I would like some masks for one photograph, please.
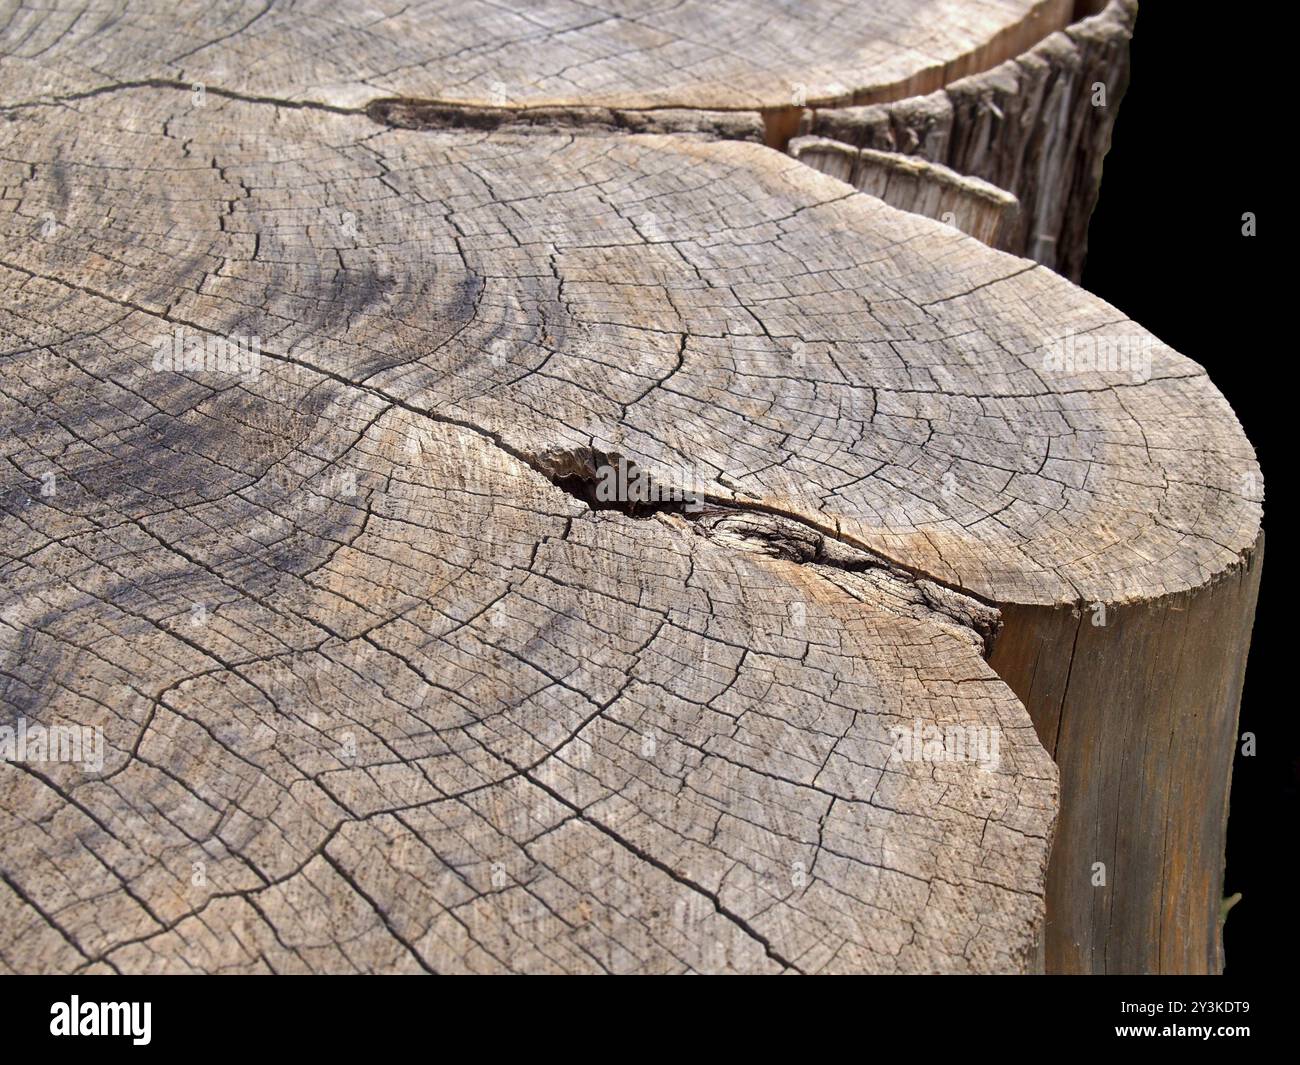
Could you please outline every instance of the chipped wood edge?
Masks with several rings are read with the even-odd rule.
[[[1005,250],[1007,239],[1020,205],[1014,196],[981,179],[964,176],[945,166],[909,156],[867,148],[855,148],[825,137],[798,137],[790,143],[789,152],[795,158],[897,208],[947,223],[993,247]]]
[[[987,71],[954,81],[930,94],[867,107],[813,108],[800,115],[797,132],[837,140],[854,147],[900,152],[944,165],[964,175],[981,178],[1015,196],[1022,208],[1007,237],[1006,250],[1034,259],[1078,282],[1086,255],[1088,225],[1099,194],[1102,167],[1129,74],[1129,45],[1137,12],[1137,0],[1111,0],[1102,11],[1045,38],[1024,53]]]

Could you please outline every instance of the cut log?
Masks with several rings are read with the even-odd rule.
[[[614,0],[599,6],[573,2],[507,5],[477,0],[349,5],[318,0],[281,7],[238,0],[177,0],[160,12],[133,18],[99,17],[66,0],[16,11],[5,28],[4,82],[35,97],[70,95],[116,83],[164,79],[239,93],[347,107],[362,106],[378,97],[401,96],[465,105],[521,108],[587,105],[635,109],[675,107],[733,110],[872,103],[923,94],[1013,58],[1069,23],[1075,0],[894,0],[848,5],[832,0],[687,0],[657,6]]]
[[[1014,971],[1058,969],[1214,969],[1227,774],[1260,557],[1259,470],[1240,426],[1201,368],[1054,273],[871,197],[757,142],[753,115],[620,113],[632,96],[586,94],[525,112],[408,99],[420,85],[373,78],[362,48],[323,50],[299,73],[268,58],[309,32],[265,16],[256,34],[220,20],[193,56],[264,56],[195,94],[191,66],[124,41],[145,32],[120,25],[57,33],[52,12],[7,34],[0,88],[39,61],[60,101],[12,105],[0,125],[1,226],[0,395],[6,475],[0,521],[0,728],[102,729],[103,766],[31,755],[0,765],[0,965],[19,971]],[[89,69],[149,85],[90,86]],[[725,113],[724,98],[658,96]],[[382,70],[405,62],[400,38]]]
[[[801,131],[859,147],[912,154],[990,183],[1011,193],[1021,203],[1020,217],[1004,242],[1007,250],[1035,259],[1078,281],[1086,258],[1088,224],[1097,201],[1103,162],[1129,76],[1129,42],[1137,9],[1136,0],[1111,0],[1101,12],[1046,38],[1027,52],[994,68],[950,83],[928,95],[868,107],[808,110],[801,117]]]

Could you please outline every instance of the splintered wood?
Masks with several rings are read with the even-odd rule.
[[[900,99],[997,66],[1067,25],[1073,3],[896,1],[855,7],[769,4],[401,5],[362,14],[210,3],[133,11],[18,6],[0,32],[0,425],[0,595],[0,968],[21,972],[987,972],[1218,967],[1217,903],[1228,770],[1258,574],[1262,487],[1250,442],[1201,368],[1057,274],[862,192],[762,143],[762,110]],[[980,182],[924,165],[962,196],[1006,204]]]

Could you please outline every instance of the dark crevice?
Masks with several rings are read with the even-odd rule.
[[[590,105],[515,107],[460,104],[404,97],[374,99],[363,111],[372,121],[388,127],[421,131],[458,130],[528,132],[571,132],[684,134],[716,139],[767,142],[763,117],[754,109],[733,110],[674,107],[612,108]]]
[[[615,511],[640,520],[666,513],[676,515],[690,523],[695,532],[716,543],[739,546],[796,564],[828,567],[848,573],[872,573],[906,587],[911,599],[978,635],[986,659],[1001,628],[1000,610],[961,589],[950,587],[816,527],[808,521],[755,502],[717,497],[655,478],[621,454],[586,447],[571,447],[545,453],[527,463],[559,488],[597,511]]]
[[[614,510],[634,518],[648,518],[658,513],[675,513],[697,518],[703,507],[702,499],[678,487],[655,479],[623,455],[594,448],[568,448],[545,453],[529,464],[559,488],[583,502],[593,510]]]

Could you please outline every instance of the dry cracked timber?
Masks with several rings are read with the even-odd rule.
[[[305,83],[341,86],[312,96],[269,61],[306,32],[272,8],[247,29],[203,28],[187,56],[159,53],[149,21],[74,19],[18,6],[0,36],[3,316],[0,320],[0,405],[5,413],[0,678],[5,720],[102,729],[103,770],[47,759],[0,765],[0,965],[15,971],[1023,971],[1039,963],[1058,788],[1031,679],[1067,671],[1050,695],[1059,734],[1085,668],[1044,649],[1091,602],[1146,612],[1243,582],[1259,533],[1257,470],[1249,443],[1202,369],[1050,271],[867,196],[757,142],[761,119],[700,90],[558,99],[547,87],[523,114],[427,92],[430,64],[365,66],[406,31],[399,15],[375,47],[348,51],[349,79],[312,67]],[[897,732],[920,724],[999,736],[996,763],[897,758]],[[623,457],[700,505],[594,506],[596,467]],[[1045,367],[1044,354],[1062,338],[1143,338],[1150,371]],[[259,337],[260,358],[227,373],[159,366],[157,341]],[[1209,742],[1146,814],[1180,831],[1178,778],[1216,763]],[[999,60],[1025,44],[1012,33],[990,50],[961,37],[945,54]],[[1143,921],[1144,875],[1117,884]],[[892,70],[890,86],[915,86],[930,62]],[[536,37],[508,35],[511,47],[554,60]],[[1116,938],[1108,916],[1088,925],[1100,943]],[[614,18],[590,32],[640,33]]]

